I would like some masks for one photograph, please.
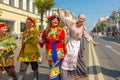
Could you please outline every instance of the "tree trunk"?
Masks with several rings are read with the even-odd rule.
[[[40,22],[41,22],[40,28],[40,32],[44,31],[43,30],[43,26],[44,28],[43,23],[43,13],[41,13],[41,18]]]

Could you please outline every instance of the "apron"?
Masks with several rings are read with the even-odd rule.
[[[65,56],[63,62],[62,60],[61,68],[67,70],[75,70],[77,65],[78,52],[80,48],[80,39],[69,38],[67,45],[68,52],[67,53]]]

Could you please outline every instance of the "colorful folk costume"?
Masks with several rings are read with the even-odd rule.
[[[17,78],[14,65],[14,55],[13,50],[16,49],[17,45],[16,46],[15,40],[13,36],[6,33],[7,29],[7,24],[5,23],[1,23],[3,24],[0,24],[0,77],[2,74],[2,72],[5,68],[5,72],[6,70],[9,76],[12,76],[13,80],[17,80]],[[6,27],[3,32],[4,33],[6,34],[2,34],[1,32],[2,30],[1,29],[4,27]],[[5,50],[2,49],[3,47],[4,49]]]
[[[48,61],[48,62],[52,62],[52,66],[50,72],[49,76],[50,74],[50,80],[60,80],[60,76],[59,78],[60,74],[60,68],[59,70],[61,62],[61,61],[64,57],[66,53],[66,44],[65,37],[65,33],[64,29],[60,28],[59,25],[55,26],[51,25],[51,26],[47,28],[47,29],[43,31],[42,36],[43,41],[44,39],[44,44],[46,44],[46,50],[47,54],[46,52],[46,57]],[[49,18],[50,22],[56,18],[57,18],[58,22],[59,20],[60,19],[54,16],[50,16]]]
[[[76,21],[73,21],[65,18],[65,17],[61,12],[60,14],[60,18],[63,23],[68,27],[70,36],[67,43],[67,53],[61,65],[61,79],[64,80],[74,80],[74,78],[77,78],[86,77],[88,74],[87,68],[84,62],[83,58],[81,54],[81,49],[80,51],[81,47],[80,49],[81,40],[79,40],[83,37],[82,36],[89,42],[93,40],[92,39],[85,28],[84,28],[83,24],[81,27],[76,27]]]
[[[39,51],[37,45],[39,42],[38,40],[39,32],[36,27],[35,24],[34,20],[32,18],[28,17],[26,21],[26,30],[23,32],[22,37],[22,47],[20,52],[18,56],[18,60],[21,62],[20,69],[20,76],[19,80],[24,80],[27,69],[29,64],[31,64],[32,69],[34,73],[34,79],[39,80],[38,77],[38,59],[40,56]]]

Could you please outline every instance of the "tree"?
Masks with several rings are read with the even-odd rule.
[[[101,26],[100,25],[96,25],[98,26],[96,27],[98,32],[101,32]]]
[[[94,27],[91,32],[96,32],[96,28]]]
[[[105,22],[100,22],[100,26],[102,31],[103,31],[105,26],[106,26]]]
[[[40,22],[41,22],[40,31],[43,29],[43,16],[46,11],[51,9],[52,7],[52,5],[53,7],[55,3],[54,0],[35,0],[35,3],[34,1],[36,8],[37,6],[38,12],[39,15],[40,13],[40,19],[41,17]]]

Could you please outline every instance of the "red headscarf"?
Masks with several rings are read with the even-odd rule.
[[[5,23],[0,23],[0,28],[9,26],[4,22]]]
[[[29,17],[26,19],[29,20],[35,25],[35,20]]]

